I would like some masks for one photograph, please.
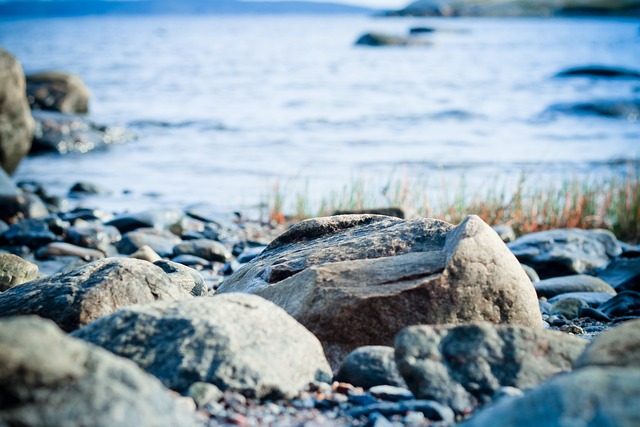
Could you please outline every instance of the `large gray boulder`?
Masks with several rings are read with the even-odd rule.
[[[589,366],[611,366],[640,368],[640,319],[636,319],[624,323],[611,329],[605,331],[593,340],[580,357],[575,361],[574,368],[581,368]]]
[[[107,258],[71,270],[16,286],[0,294],[0,317],[17,315],[34,314],[53,320],[64,330],[69,332],[88,324],[103,316],[111,313],[122,307],[134,304],[143,304],[158,301],[171,301],[190,298],[191,294],[175,283],[171,279],[161,268],[145,261],[130,259]]]
[[[25,77],[21,65],[11,54],[0,48],[0,167],[10,175],[14,172],[22,158],[30,151],[34,129],[34,122],[31,116],[25,93]]]
[[[262,398],[290,398],[296,395],[311,381],[331,379],[330,369],[317,338],[277,306],[257,296],[236,294],[197,298],[173,303],[158,303],[124,308],[73,333],[77,337],[101,346],[114,353],[131,359],[172,389],[183,392],[196,382],[210,382],[221,389],[239,392],[249,397]]]
[[[541,329],[542,322],[537,299],[533,286],[520,265],[494,231],[477,216],[470,216],[457,227],[442,221],[421,218],[408,220],[374,215],[346,215],[308,220],[295,225],[275,240],[256,258],[234,274],[218,289],[218,293],[235,292],[253,293],[275,302],[314,333],[322,341],[330,361],[336,367],[344,356],[355,348],[368,345],[392,345],[395,334],[405,326],[416,324],[462,323],[476,321],[517,324]]]
[[[184,409],[161,383],[129,361],[79,340],[67,336],[52,322],[33,316],[26,316],[0,320],[0,382],[2,386],[0,393],[0,425],[30,427],[79,426],[114,427],[143,426],[152,427],[176,427],[197,425],[194,413]]]
[[[83,114],[89,111],[88,106],[91,95],[89,90],[79,76],[71,73],[54,71],[52,72],[44,72],[30,75],[26,77],[26,88],[27,96],[30,107],[34,110],[51,110],[66,113],[78,113]]]
[[[585,340],[555,331],[547,330],[536,330],[519,326],[484,324],[480,323],[460,326],[412,326],[403,330],[397,335],[395,344],[396,360],[400,372],[411,390],[417,398],[434,400],[451,407],[457,413],[468,413],[478,406],[490,402],[499,389],[506,386],[522,389],[534,387],[557,373],[570,370],[574,361],[582,352],[587,344]]]
[[[611,232],[603,230],[557,229],[527,234],[508,244],[508,246],[514,254],[522,263],[533,267],[542,279],[561,276],[586,273],[596,269],[606,267],[611,259],[621,254],[622,250],[616,238]]]
[[[640,423],[640,373],[640,369],[590,367],[556,377],[519,398],[504,399],[478,413],[468,421],[458,425],[462,427],[571,427],[575,426],[588,427],[612,426],[619,427],[637,427]]]

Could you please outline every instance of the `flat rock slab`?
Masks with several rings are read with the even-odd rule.
[[[556,377],[519,398],[505,399],[483,410],[466,422],[458,425],[462,427],[528,427],[551,426],[555,427],[574,426],[582,426],[595,427],[600,426],[637,427],[640,423],[640,413],[638,407],[640,392],[640,370],[636,369],[590,367]]]
[[[322,341],[331,364],[336,368],[347,353],[358,347],[369,345],[392,345],[395,334],[405,326],[416,324],[456,324],[478,320],[496,323],[509,323],[541,328],[542,321],[534,288],[521,266],[495,232],[477,216],[470,216],[457,227],[442,221],[421,218],[408,220],[374,215],[347,215],[308,220],[297,224],[272,242],[260,255],[235,273],[218,289],[218,293],[233,292],[253,293],[275,302],[314,333]]]
[[[552,298],[558,295],[573,292],[594,292],[607,293],[611,295],[616,295],[615,289],[606,282],[599,278],[584,274],[563,276],[543,280],[534,284],[535,289],[538,297]]]
[[[575,361],[574,368],[582,368],[588,366],[612,366],[640,368],[640,319],[625,322],[625,323],[605,331],[593,340],[580,357]]]
[[[0,381],[2,385],[0,404],[0,426],[84,426],[125,427],[132,426],[177,427],[197,425],[194,413],[184,409],[161,383],[129,361],[118,357],[102,349],[67,336],[52,322],[31,315],[0,320]]]
[[[618,291],[631,290],[640,292],[640,258],[619,258],[610,263],[607,268],[598,274],[598,277],[611,285]]]
[[[570,370],[574,361],[582,352],[587,344],[585,340],[555,331],[547,330],[536,330],[518,326],[482,323],[459,326],[411,326],[397,334],[395,348],[398,368],[416,398],[435,400],[461,414],[469,413],[479,405],[488,403],[501,387],[509,386],[524,389],[536,386],[548,378],[562,371]]]
[[[620,255],[622,250],[617,240],[613,234],[604,230],[559,229],[527,234],[507,245],[522,263],[533,267],[542,279],[561,276],[586,273],[596,269],[604,267],[615,257]]]
[[[190,298],[191,294],[172,281],[168,274],[159,267],[145,261],[129,259],[108,258],[64,272],[16,286],[0,294],[0,317],[16,315],[35,314],[54,321],[64,330],[69,332],[81,327],[124,306],[154,302],[160,300],[177,300]]]
[[[248,397],[263,398],[292,398],[311,382],[331,379],[330,369],[318,339],[280,308],[257,296],[236,294],[195,298],[186,301],[150,304],[124,308],[115,313],[74,332],[74,336],[101,346],[114,353],[131,359],[144,369],[157,377],[167,386],[181,392],[186,391],[194,382],[209,382],[224,390],[240,392]]]

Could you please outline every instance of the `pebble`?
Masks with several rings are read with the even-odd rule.
[[[413,393],[405,388],[387,385],[380,385],[369,388],[369,393],[375,397],[382,400],[395,402],[414,399]]]

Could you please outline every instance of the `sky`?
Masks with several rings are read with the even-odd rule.
[[[409,0],[302,0],[305,1],[312,1],[327,2],[348,4],[364,6],[381,9],[396,9],[401,8],[412,2]],[[280,1],[278,0],[266,0],[269,1]]]

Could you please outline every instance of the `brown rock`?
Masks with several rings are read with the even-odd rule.
[[[77,113],[81,114],[88,113],[88,105],[91,95],[88,89],[80,78],[76,75],[64,72],[44,72],[27,76],[26,80],[27,86],[27,95],[29,103],[32,109],[51,110],[66,113]]]
[[[21,160],[30,150],[34,129],[34,122],[31,116],[25,93],[25,77],[20,63],[9,53],[0,48],[0,166],[9,174],[13,173]]]
[[[312,219],[295,225],[269,245],[262,254],[233,275],[219,288],[218,292],[247,292],[262,296],[278,304],[319,337],[334,368],[350,350],[367,345],[391,345],[395,334],[405,326],[417,324],[455,324],[476,321],[515,324],[540,328],[542,321],[534,288],[518,262],[493,230],[476,216],[470,216],[457,227],[441,221],[429,219],[403,220],[389,217],[366,215],[355,215]]]

